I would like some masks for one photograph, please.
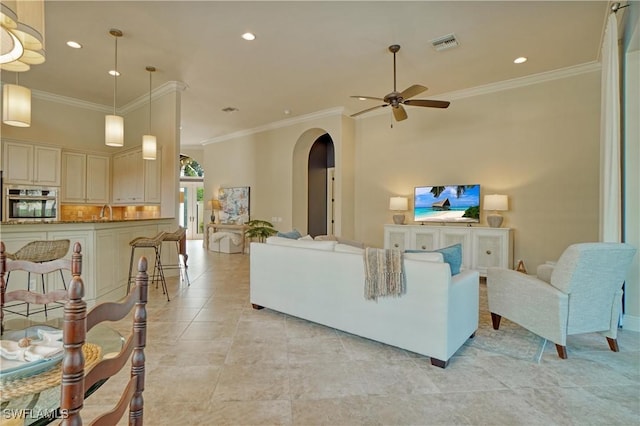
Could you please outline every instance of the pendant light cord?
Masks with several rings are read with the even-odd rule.
[[[117,62],[117,42],[118,38],[119,37],[115,36],[115,49],[114,62],[115,66],[114,73],[114,99],[113,114],[115,117],[116,113],[116,104],[117,84],[118,69]]]
[[[152,75],[156,70],[156,68],[152,66],[147,66],[146,69],[149,73],[149,135],[151,135],[151,113],[152,93]]]
[[[152,88],[152,72],[153,71],[149,70],[149,133],[151,136],[151,110],[152,92],[151,94]]]

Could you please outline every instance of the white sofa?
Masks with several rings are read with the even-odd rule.
[[[398,297],[378,298],[376,302],[364,298],[364,257],[360,249],[330,241],[309,241],[293,240],[287,242],[272,236],[267,243],[252,243],[250,253],[250,301],[255,309],[267,308],[430,357],[432,365],[445,368],[453,354],[478,330],[479,276],[478,271],[464,271],[452,277],[448,263],[409,259],[421,257],[405,254],[406,293]]]

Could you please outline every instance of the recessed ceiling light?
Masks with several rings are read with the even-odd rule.
[[[66,43],[69,47],[73,48],[78,49],[82,48],[82,45],[80,43],[73,41],[69,41]]]
[[[113,76],[120,76],[120,72],[119,72],[115,70],[110,70],[108,73]]]
[[[512,61],[516,64],[521,64],[527,61],[527,58],[525,57],[519,57]]]
[[[358,99],[362,101],[368,100],[367,99],[363,97],[359,97]]]
[[[247,32],[242,35],[242,37],[243,39],[249,41],[255,40],[256,38],[255,34],[254,34],[250,32]]]
[[[290,115],[291,114],[291,110],[290,109],[286,109],[282,112],[286,115]]]

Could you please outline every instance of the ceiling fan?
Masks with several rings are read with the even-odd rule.
[[[416,84],[409,87],[402,92],[398,92],[396,88],[396,54],[400,49],[400,45],[395,44],[388,47],[389,51],[393,53],[394,81],[393,91],[383,98],[367,96],[351,96],[352,98],[377,100],[386,102],[380,105],[360,111],[351,115],[353,117],[363,114],[376,109],[391,106],[395,120],[400,121],[407,119],[407,113],[403,106],[404,105],[437,108],[447,108],[451,103],[447,101],[419,99],[409,99],[427,90],[427,87]]]

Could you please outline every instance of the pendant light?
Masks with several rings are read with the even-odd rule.
[[[30,127],[31,121],[31,90],[18,84],[18,75],[16,72],[16,84],[3,84],[3,99],[2,122],[8,125],[18,127]]]
[[[156,160],[156,154],[157,146],[156,137],[151,134],[151,120],[152,86],[152,73],[156,71],[156,68],[152,66],[147,66],[146,69],[149,73],[149,121],[148,134],[143,135],[142,146],[142,151],[143,159],[148,160]]]
[[[32,65],[45,63],[45,0],[3,0],[0,4],[0,69],[4,71],[21,72],[28,71]]]
[[[114,80],[114,96],[113,115],[105,115],[105,143],[107,146],[118,147],[122,147],[124,144],[124,122],[123,117],[116,115],[116,104],[117,82],[117,78],[119,74],[117,70],[117,41],[119,37],[122,37],[123,33],[117,29],[112,29],[108,32],[114,37],[115,43],[115,67],[112,73]]]

